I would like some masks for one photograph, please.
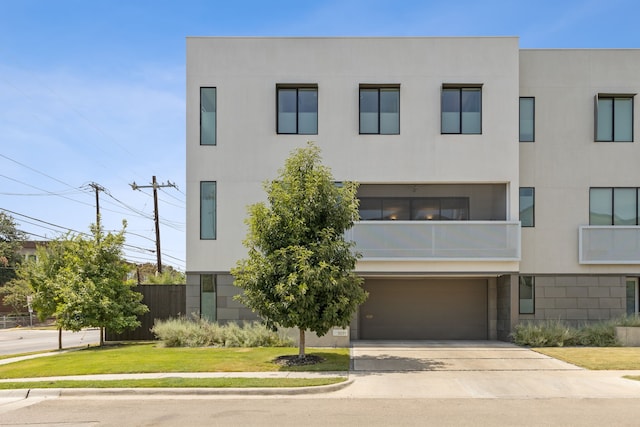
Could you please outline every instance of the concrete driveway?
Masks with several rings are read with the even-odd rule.
[[[418,371],[489,371],[558,370],[580,370],[581,368],[509,343],[498,341],[353,341],[352,346],[352,372],[395,372]]]
[[[467,399],[471,398],[490,399],[606,398],[640,398],[640,382],[623,378],[624,375],[640,375],[640,371],[590,371],[508,343],[493,341],[414,341],[410,342],[388,341],[353,341],[352,346],[352,368],[350,376],[354,381],[350,386],[331,395],[346,398],[380,398],[389,399],[408,398]]]

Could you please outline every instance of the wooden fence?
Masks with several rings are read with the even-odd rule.
[[[142,325],[134,330],[128,330],[120,334],[117,334],[107,329],[105,332],[105,341],[126,341],[153,340],[155,337],[150,330],[153,326],[156,319],[165,319],[178,317],[185,314],[184,312],[186,304],[186,285],[139,285],[134,288],[135,292],[139,292],[144,296],[142,301],[149,309],[150,311],[138,317]]]

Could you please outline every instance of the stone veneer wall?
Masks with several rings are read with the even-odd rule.
[[[217,321],[220,323],[226,323],[230,321],[248,321],[259,320],[259,316],[250,309],[234,299],[234,296],[242,293],[243,290],[233,285],[233,276],[229,274],[217,274]]]
[[[504,341],[510,341],[509,335],[511,332],[511,276],[508,275],[497,277],[497,339]]]
[[[535,314],[529,315],[520,314],[519,320],[539,321],[548,320],[562,320],[574,326],[578,326],[587,323],[616,318],[626,313],[626,276],[562,276],[535,276]]]

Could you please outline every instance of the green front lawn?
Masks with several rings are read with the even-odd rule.
[[[110,345],[95,347],[22,361],[0,366],[0,379],[99,374],[172,372],[257,372],[280,371],[349,371],[349,350],[345,348],[335,349],[307,349],[306,353],[319,356],[326,360],[319,364],[294,367],[282,367],[271,362],[279,356],[297,354],[298,349],[277,347],[261,348],[165,348],[159,343]]]
[[[640,347],[545,347],[543,348],[534,348],[533,350],[540,353],[587,369],[596,370],[640,370]]]

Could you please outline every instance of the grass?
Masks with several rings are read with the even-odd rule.
[[[281,371],[349,371],[349,350],[345,348],[335,349],[307,349],[307,354],[314,354],[325,359],[322,363],[296,367],[286,367],[277,365],[271,362],[279,356],[297,354],[298,348],[267,347],[263,348],[166,348],[157,343],[140,343],[98,347],[92,347],[76,351],[21,361],[0,366],[0,378],[4,379],[97,374],[175,372],[258,372]]]
[[[640,370],[640,347],[545,347],[543,348],[534,348],[535,351],[566,362],[591,370]]]
[[[256,387],[265,388],[280,388],[285,387],[289,388],[330,385],[346,381],[345,377],[306,378],[189,378],[169,377],[171,378],[153,379],[118,380],[66,380],[44,381],[10,382],[0,382],[0,389],[63,388],[252,388]]]

